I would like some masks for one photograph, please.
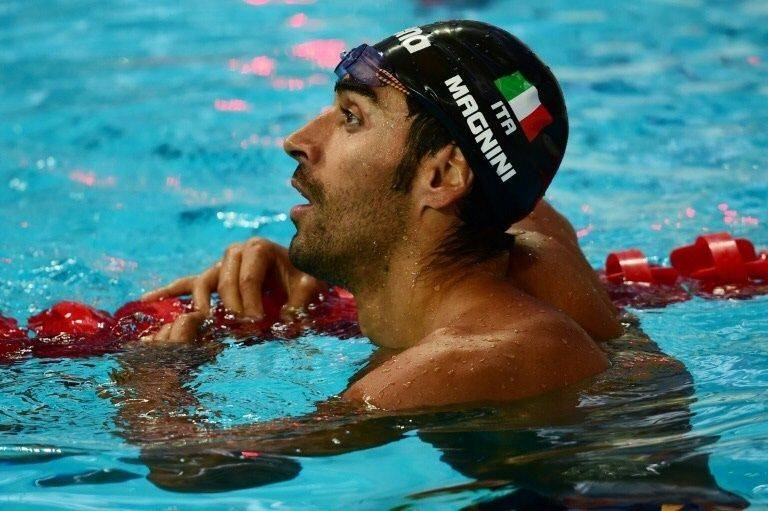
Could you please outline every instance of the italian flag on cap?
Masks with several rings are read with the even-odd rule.
[[[508,102],[514,114],[521,126],[529,142],[537,136],[543,128],[553,122],[553,118],[546,108],[541,104],[537,89],[524,78],[520,72],[515,73],[502,77],[493,82]]]

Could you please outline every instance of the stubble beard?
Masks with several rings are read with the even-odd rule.
[[[368,285],[374,284],[376,279],[386,275],[389,260],[398,243],[402,243],[406,225],[404,194],[386,189],[375,193],[376,197],[362,197],[327,200],[321,205],[316,205],[301,226],[297,225],[297,232],[289,245],[289,257],[295,267],[319,279],[354,291],[363,282]]]

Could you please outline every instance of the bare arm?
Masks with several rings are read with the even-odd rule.
[[[597,341],[605,341],[621,335],[622,328],[618,318],[618,313],[593,269],[589,264],[579,246],[574,229],[568,221],[546,202],[542,200],[530,216],[513,225],[510,231],[516,235],[516,242],[510,257],[509,279],[518,287],[527,293],[565,313],[583,328]]]
[[[120,393],[111,399],[118,409],[117,422],[122,435],[129,441],[136,444],[149,444],[181,438],[192,438],[201,433],[199,418],[192,412],[199,403],[196,396],[186,387],[193,379],[198,367],[213,360],[221,348],[221,344],[211,342],[201,345],[173,344],[159,347],[134,346],[119,355],[120,368],[111,374],[112,378],[120,387]]]
[[[222,430],[208,426],[191,411],[199,404],[189,385],[198,366],[213,360],[221,347],[215,343],[140,348],[121,354],[122,369],[113,375],[122,388],[122,396],[114,400],[119,409],[119,421],[128,440],[141,446],[150,468],[158,463],[167,467],[168,463],[183,464],[186,458],[203,464],[207,453],[247,458],[243,453],[277,455],[324,456],[380,445],[400,437],[403,431],[396,418],[381,411],[393,412],[440,407],[444,405],[510,401],[566,386],[603,370],[606,364],[604,355],[584,333],[568,321],[554,320],[551,314],[539,317],[532,316],[528,324],[515,329],[470,336],[460,329],[439,329],[419,344],[392,357],[355,381],[340,398],[318,404],[316,412],[300,418],[287,418]],[[177,479],[166,473],[163,485],[185,485],[184,470],[179,470]]]
[[[268,484],[293,477],[300,471],[300,464],[293,457],[326,456],[378,446],[401,438],[406,431],[414,426],[406,419],[380,413],[368,413],[357,403],[334,398],[318,404],[316,412],[300,417],[290,417],[233,428],[221,429],[213,427],[196,414],[199,402],[191,386],[198,367],[214,360],[222,345],[213,342],[204,344],[186,345],[140,346],[120,354],[120,369],[113,373],[113,379],[120,385],[120,392],[112,399],[118,410],[117,421],[123,436],[130,442],[141,447],[140,459],[151,470],[147,478],[159,487],[173,491],[226,491]]]
[[[578,239],[575,230],[569,221],[545,200],[543,198],[528,216],[512,225],[508,232],[515,234],[526,232],[536,232],[548,237],[568,248],[574,248],[580,252],[578,244]]]

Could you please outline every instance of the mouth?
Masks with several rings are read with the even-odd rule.
[[[311,200],[308,196],[307,192],[300,182],[295,178],[291,178],[291,186],[298,191],[300,195],[306,199],[311,204]]]
[[[300,217],[304,215],[313,207],[312,202],[307,193],[305,189],[302,185],[296,178],[291,178],[291,186],[297,190],[301,196],[308,201],[306,204],[299,204],[292,207],[290,211],[290,217],[292,221],[297,222]]]

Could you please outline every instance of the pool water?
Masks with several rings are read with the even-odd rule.
[[[672,248],[691,242],[700,233],[726,230],[764,247],[768,242],[768,186],[764,149],[768,144],[768,4],[763,1],[656,0],[632,5],[599,1],[346,1],[278,0],[85,2],[79,1],[4,0],[0,2],[0,286],[0,313],[22,319],[68,298],[113,311],[145,290],[184,274],[198,272],[219,258],[225,245],[257,234],[287,244],[294,230],[285,213],[301,199],[287,182],[294,167],[280,147],[285,136],[321,111],[331,98],[332,73],[339,51],[413,25],[444,18],[473,18],[493,22],[520,36],[550,64],[561,81],[569,108],[572,134],[564,164],[547,197],[573,221],[587,256],[597,268],[609,251],[635,246],[662,263]],[[209,493],[175,492],[148,480],[149,469],[139,448],[127,441],[119,416],[126,399],[113,377],[124,362],[120,355],[73,359],[30,359],[0,368],[0,505],[4,509],[329,509],[455,509],[474,504],[500,508],[544,508],[544,497],[579,508],[575,495],[601,496],[617,507],[655,495],[726,502],[729,491],[759,508],[768,505],[768,298],[735,301],[695,299],[663,309],[635,311],[643,330],[691,374],[673,365],[649,378],[638,359],[585,388],[499,408],[330,421],[326,435],[339,450],[320,457],[282,454],[262,461],[237,461],[234,473],[260,474],[262,485]],[[276,340],[250,345],[229,341],[220,353],[192,372],[186,387],[196,398],[186,413],[212,428],[239,427],[287,416],[300,418],[340,391],[375,350],[366,338],[343,339],[309,334],[293,341]],[[332,435],[337,431],[369,431],[360,446]],[[637,340],[631,336],[609,347],[617,357]]]

